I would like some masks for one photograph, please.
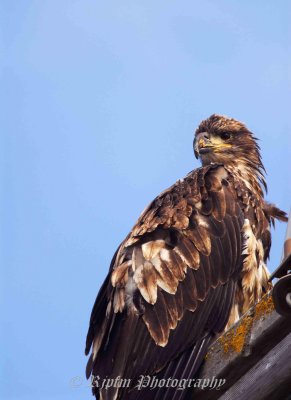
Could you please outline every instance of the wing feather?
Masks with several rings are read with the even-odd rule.
[[[88,353],[91,345],[95,343],[94,357],[88,362],[88,372],[101,376],[123,376],[134,380],[141,374],[153,374],[172,369],[171,361],[181,356],[174,370],[195,371],[201,357],[201,338],[205,336],[207,344],[215,333],[221,331],[226,324],[233,298],[236,279],[241,267],[243,213],[237,201],[236,192],[227,178],[227,172],[221,173],[221,165],[211,165],[194,171],[156,198],[143,213],[129,235],[121,245],[112,262],[108,278],[101,289],[92,312],[91,321],[87,339],[86,353]],[[189,360],[182,355],[190,346],[194,346],[197,342],[197,349],[189,351],[194,357],[191,369]],[[125,389],[117,389],[113,395],[129,398],[132,391]],[[95,396],[105,396],[105,391],[94,388]]]

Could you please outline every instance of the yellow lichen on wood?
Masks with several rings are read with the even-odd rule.
[[[259,301],[255,307],[255,312],[254,319],[257,320],[261,318],[261,317],[270,313],[274,310],[274,305],[272,297],[270,293],[268,293],[262,298],[260,302]]]
[[[246,343],[246,340],[250,333],[254,321],[259,320],[263,316],[270,313],[274,310],[274,306],[272,296],[268,293],[257,303],[255,307],[251,310],[235,325],[223,335],[218,339],[222,346],[225,353],[232,351],[239,353],[243,350]]]
[[[230,351],[241,352],[245,344],[245,341],[250,331],[254,319],[250,316],[246,316],[239,321],[239,325],[232,328],[222,336],[219,339],[219,340],[223,347],[224,352],[227,353]]]

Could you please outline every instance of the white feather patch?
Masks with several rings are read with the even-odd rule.
[[[198,214],[195,217],[195,219],[198,225],[199,225],[207,229],[208,227],[209,229],[209,225],[205,217],[202,216]]]
[[[142,252],[145,259],[149,261],[153,258],[157,256],[161,249],[165,248],[165,244],[164,240],[154,240],[152,241],[147,242],[143,244],[142,245]]]
[[[133,276],[134,281],[136,284],[141,294],[146,301],[151,304],[155,304],[157,300],[157,293],[156,274],[153,266],[149,261],[145,261],[144,265],[139,266],[136,270]]]

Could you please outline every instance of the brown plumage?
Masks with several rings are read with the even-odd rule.
[[[92,351],[87,367],[87,376],[97,376],[101,378],[122,378],[131,380],[130,388],[114,386],[106,390],[96,386],[92,389],[96,398],[105,399],[182,399],[186,392],[173,389],[145,390],[138,391],[134,389],[134,384],[140,375],[156,375],[161,378],[191,378],[199,367],[209,344],[217,334],[237,320],[268,288],[268,272],[265,264],[271,246],[270,225],[275,219],[286,220],[285,213],[265,201],[263,190],[266,186],[264,171],[257,141],[245,125],[233,119],[216,115],[212,116],[200,124],[195,134],[194,149],[196,157],[201,159],[202,167],[193,171],[157,197],[142,214],[113,257],[108,275],[99,292],[92,312],[86,345],[86,354]]]

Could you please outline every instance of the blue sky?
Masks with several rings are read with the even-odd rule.
[[[1,108],[3,112],[1,159],[1,245],[1,381],[0,396],[4,399],[90,399],[90,391],[83,380],[78,388],[71,388],[69,381],[76,376],[83,378],[86,359],[83,352],[89,317],[96,294],[105,276],[112,255],[148,202],[161,191],[199,165],[192,152],[193,133],[200,120],[215,112],[229,115],[245,122],[261,141],[263,160],[268,173],[269,199],[288,212],[290,205],[290,89],[287,81],[290,8],[289,1],[154,1],[32,0],[20,1],[2,0],[1,5]],[[280,261],[285,229],[284,224],[277,224],[269,267],[272,271]]]

